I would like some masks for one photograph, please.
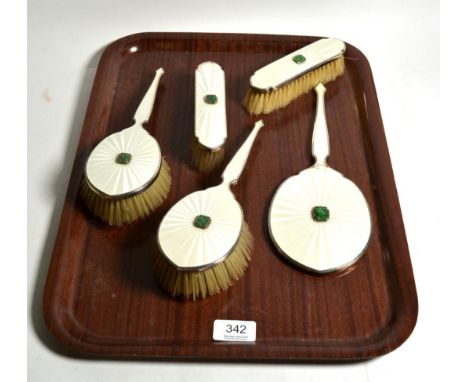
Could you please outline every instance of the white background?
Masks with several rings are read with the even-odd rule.
[[[460,96],[451,95],[449,115],[439,117],[439,4],[435,0],[343,1],[334,0],[282,1],[211,0],[207,1],[94,0],[66,1],[30,1],[28,12],[28,117],[28,194],[27,294],[28,298],[28,376],[30,381],[168,381],[197,380],[210,381],[247,379],[261,381],[411,381],[428,379],[462,380],[457,367],[462,360],[463,326],[467,322],[462,270],[467,264],[468,249],[462,243],[466,228],[466,188],[463,183],[466,176],[462,133],[468,124],[453,117],[453,112],[465,110]],[[345,365],[229,364],[124,361],[80,360],[54,353],[55,346],[42,323],[41,298],[57,227],[93,80],[101,51],[109,43],[123,36],[144,31],[180,31],[294,34],[338,37],[358,47],[368,58],[373,72],[404,218],[417,287],[420,307],[418,322],[412,336],[396,351],[371,361]],[[459,59],[463,46],[459,49],[446,48],[449,83],[466,76],[466,61]]]

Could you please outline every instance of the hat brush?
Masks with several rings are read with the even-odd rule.
[[[242,208],[235,198],[230,188],[237,183],[257,134],[263,125],[263,121],[258,121],[246,140],[225,168],[220,185],[189,194],[174,205],[163,218],[157,232],[157,249],[155,253],[155,271],[159,284],[173,296],[180,295],[185,298],[194,300],[219,293],[227,289],[244,274],[250,260],[250,255],[253,248],[253,238],[244,219]]]
[[[224,158],[224,146],[227,136],[226,106],[225,97],[225,77],[224,72],[219,65],[211,61],[207,61],[199,65],[195,72],[195,135],[192,160],[195,166],[201,172],[205,174],[212,171],[220,166]]]
[[[344,42],[333,38],[324,38],[299,49],[259,69],[251,76],[249,90],[243,102],[244,108],[252,115],[266,114],[286,106],[295,99],[311,90],[320,83],[324,84],[343,74],[345,66],[343,57],[346,47]]]
[[[343,269],[357,261],[367,248],[371,233],[371,216],[367,202],[363,194],[355,184],[327,164],[329,153],[329,142],[324,103],[325,87],[320,83],[315,89],[317,96],[317,108],[312,139],[312,154],[315,159],[315,165],[289,178],[282,183],[274,195],[269,212],[269,231],[275,245],[285,257],[303,269],[318,273],[327,273]]]
[[[153,212],[166,198],[171,186],[171,180],[169,166],[162,157],[158,142],[142,126],[149,120],[154,103],[159,82],[164,70],[159,67],[150,86],[142,100],[134,116],[134,125],[111,135],[102,140],[93,150],[87,159],[84,177],[81,183],[80,193],[87,207],[99,218],[111,225],[120,225],[144,218]]]

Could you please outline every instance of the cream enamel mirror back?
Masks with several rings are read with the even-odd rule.
[[[273,240],[280,251],[295,263],[309,270],[322,273],[341,269],[355,262],[366,249],[371,230],[371,220],[366,200],[355,184],[334,170],[328,167],[314,167],[305,170],[298,174],[286,180],[278,189],[273,199],[269,215],[269,227]],[[322,210],[322,216],[313,217]],[[318,211],[316,207],[324,207]]]
[[[328,130],[326,125],[324,101],[325,87],[321,85],[316,87],[317,99],[317,111],[313,134],[312,151],[316,161],[313,167],[304,170],[297,175],[290,177],[281,184],[274,196],[269,210],[269,230],[273,241],[280,252],[295,264],[307,270],[319,273],[327,273],[342,269],[354,263],[366,250],[370,237],[372,228],[370,211],[366,200],[359,188],[351,181],[327,165],[326,160],[329,154]]]

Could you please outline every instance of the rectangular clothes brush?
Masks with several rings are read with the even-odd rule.
[[[326,84],[344,73],[344,54],[346,47],[343,41],[332,38],[324,38],[299,49],[257,70],[250,78],[250,87],[243,103],[244,108],[252,115],[266,114],[286,106],[292,101],[315,88],[319,83]]]

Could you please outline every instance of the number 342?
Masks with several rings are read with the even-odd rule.
[[[233,325],[230,324],[226,325],[226,333],[232,333],[245,334],[246,329],[246,325]]]

